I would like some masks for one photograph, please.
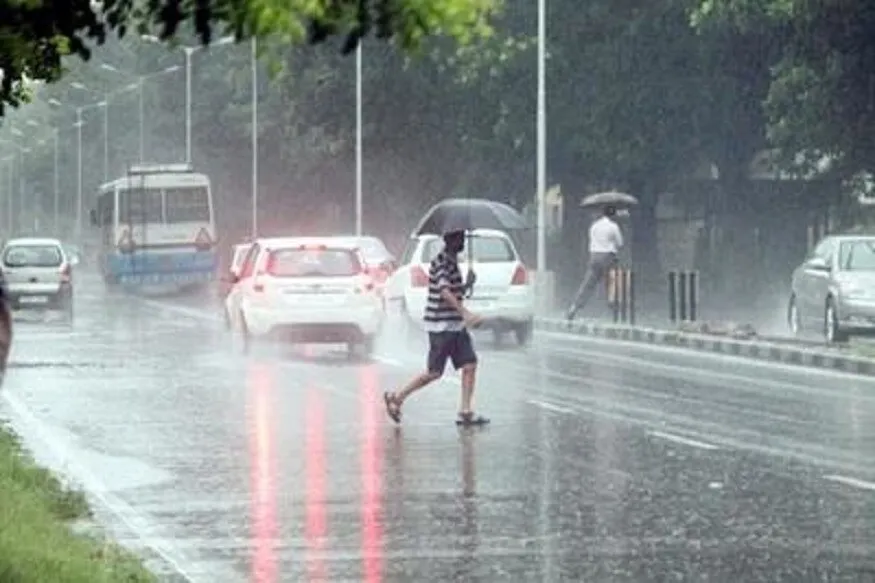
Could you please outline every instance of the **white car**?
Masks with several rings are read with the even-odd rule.
[[[371,236],[343,236],[338,239],[357,246],[367,265],[367,269],[373,280],[378,292],[382,297],[386,282],[396,268],[397,263],[394,257],[379,238]]]
[[[463,278],[467,275],[469,264],[476,276],[473,295],[465,300],[466,307],[484,319],[483,328],[491,329],[498,342],[507,331],[514,331],[519,344],[527,344],[531,337],[535,308],[534,295],[528,273],[511,238],[503,231],[480,229],[469,232],[466,248],[458,259]],[[435,235],[422,235],[411,238],[401,260],[401,264],[386,283],[385,295],[392,311],[400,310],[409,322],[421,323],[426,303],[429,265],[431,261],[443,248],[443,239]]]
[[[9,240],[5,245],[0,256],[0,264],[6,283],[11,308],[15,310],[38,310],[43,311],[54,310],[63,312],[66,322],[73,323],[73,282],[72,263],[62,243],[58,239],[40,238],[20,238]]]
[[[366,272],[362,256],[355,245],[338,238],[319,238],[265,238],[255,240],[244,259],[225,302],[225,310],[233,332],[242,336],[246,348],[251,338],[273,336],[299,343],[346,343],[352,355],[359,347],[367,356],[373,351],[374,343],[386,317],[380,297],[375,293],[373,281]]]

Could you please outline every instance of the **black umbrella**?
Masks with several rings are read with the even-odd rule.
[[[528,226],[523,216],[511,206],[503,203],[482,199],[460,199],[446,199],[433,206],[423,217],[414,231],[414,235],[432,234],[439,235],[455,231],[470,231],[476,229],[493,229],[507,231],[526,229]]]
[[[492,229],[506,231],[526,229],[528,226],[523,216],[508,204],[483,199],[446,199],[434,205],[419,222],[413,234],[418,235],[430,234],[441,235],[451,232],[464,231],[468,232],[478,229]],[[469,260],[466,281],[466,297],[472,297],[476,276],[471,267],[473,258],[470,234],[467,248]]]
[[[628,194],[620,192],[602,192],[604,193],[593,194],[585,197],[581,202],[581,207],[587,207],[611,205],[618,207],[625,207],[634,206],[638,204],[637,198]]]

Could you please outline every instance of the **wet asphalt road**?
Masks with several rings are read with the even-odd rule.
[[[264,347],[245,357],[234,348],[209,302],[182,298],[141,298],[106,293],[94,282],[80,286],[75,326],[21,323],[0,407],[41,459],[74,477],[96,497],[99,518],[125,543],[161,556],[192,580],[208,582],[387,581],[699,581],[738,582],[875,581],[875,380],[708,355],[543,335],[528,350],[491,348],[489,338],[479,341],[482,362],[477,406],[494,421],[486,430],[459,430],[453,423],[458,391],[454,373],[409,402],[400,430],[385,418],[380,394],[414,375],[424,360],[414,346],[388,339],[372,363],[349,361],[340,349]]]

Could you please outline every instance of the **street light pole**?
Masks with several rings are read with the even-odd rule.
[[[259,95],[258,91],[257,46],[257,41],[254,36],[251,40],[251,80],[252,86],[251,90],[252,96],[251,112],[252,118],[251,122],[252,126],[251,132],[252,146],[252,166],[251,221],[251,235],[253,240],[257,237],[258,231],[258,141],[259,134],[258,121],[258,101]]]
[[[82,115],[83,107],[76,108],[77,144],[77,194],[75,235],[77,244],[81,244],[82,226],[83,184],[82,140]]]
[[[59,201],[60,197],[59,178],[59,132],[57,128],[54,128],[53,136],[54,146],[53,191],[53,225],[56,233],[60,233],[59,216]]]
[[[109,178],[109,108],[110,96],[108,92],[105,96],[103,104],[103,135],[104,141],[103,146],[104,150],[103,155],[104,156],[103,165],[104,183],[108,182]]]
[[[138,91],[139,95],[138,99],[139,119],[139,162],[142,166],[145,162],[145,100],[144,93],[145,79],[140,76]]]
[[[362,145],[362,39],[359,40],[356,52],[356,150],[355,156],[356,158],[355,179],[355,233],[358,237],[362,235],[363,225],[362,176],[363,172]]]
[[[537,63],[537,99],[536,128],[536,168],[537,236],[537,271],[542,281],[546,270],[546,165],[546,80],[545,76],[546,44],[546,0],[538,0]]]
[[[7,204],[7,223],[8,233],[10,237],[13,235],[14,226],[13,213],[14,209],[13,205],[14,177],[13,175],[15,170],[14,160],[14,156],[10,156],[8,166],[7,185],[8,189]]]
[[[185,142],[186,156],[185,160],[187,164],[192,164],[192,56],[196,48],[192,47],[184,47],[185,59]]]

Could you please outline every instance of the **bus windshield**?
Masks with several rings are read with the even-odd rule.
[[[162,201],[162,193],[160,189],[146,188],[137,188],[128,190],[119,190],[119,221],[123,223],[159,223],[163,222]]]
[[[208,191],[205,186],[165,188],[165,210],[167,223],[198,222],[210,222],[210,211]]]
[[[208,189],[202,185],[193,187],[149,188],[138,188],[119,191],[119,221],[123,223],[159,223],[210,222],[211,216]]]

